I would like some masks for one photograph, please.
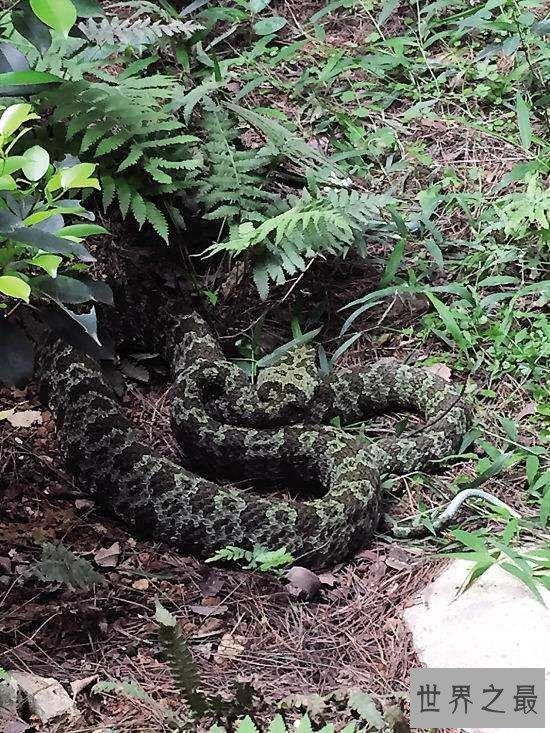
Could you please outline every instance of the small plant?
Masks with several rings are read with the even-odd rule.
[[[205,562],[221,562],[244,563],[244,569],[257,570],[264,572],[274,572],[278,573],[282,572],[282,568],[290,566],[294,563],[295,558],[283,547],[273,551],[268,550],[260,546],[255,546],[252,551],[245,550],[241,548],[232,546],[227,546],[217,551],[212,557],[210,557]]]
[[[0,380],[10,384],[20,384],[31,375],[33,362],[33,345],[13,317],[20,306],[30,304],[53,329],[71,339],[77,338],[83,346],[100,351],[95,310],[93,304],[87,313],[77,313],[69,305],[93,302],[111,302],[111,292],[105,284],[81,277],[94,258],[82,242],[88,236],[106,233],[103,227],[90,222],[94,218],[75,197],[81,192],[100,188],[93,163],[81,163],[70,156],[53,163],[46,149],[37,144],[24,146],[23,141],[37,132],[35,121],[40,119],[29,104],[14,104],[4,109],[0,118],[0,312],[0,346],[3,357],[0,363]],[[65,220],[68,216],[85,221],[68,224]]]
[[[550,549],[546,546],[520,552],[511,547],[511,542],[518,532],[518,520],[512,519],[504,531],[500,539],[485,536],[482,532],[469,532],[459,529],[453,530],[452,534],[457,542],[471,551],[449,551],[441,556],[472,561],[474,564],[460,592],[464,592],[486,572],[492,565],[497,565],[520,580],[540,603],[544,604],[538,585],[550,589]]]
[[[98,573],[87,560],[76,555],[62,544],[54,545],[50,543],[44,543],[42,547],[42,555],[40,560],[33,569],[33,574],[44,582],[65,584],[71,589],[91,590],[95,585],[103,585],[107,582],[104,577]]]

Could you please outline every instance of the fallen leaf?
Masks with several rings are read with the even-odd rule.
[[[441,378],[446,381],[451,381],[451,369],[445,364],[439,363],[435,363],[425,367],[425,369],[435,374]]]
[[[88,688],[98,680],[98,675],[94,675],[82,679],[73,681],[69,684],[73,695],[73,699],[84,690]]]
[[[245,641],[243,637],[235,637],[230,633],[226,633],[222,637],[215,655],[214,656],[214,661],[219,662],[228,659],[233,659],[241,655],[245,648],[241,641]]]
[[[75,502],[75,507],[78,509],[90,509],[94,507],[96,503],[92,501],[87,499],[76,499]]]
[[[221,605],[212,605],[208,606],[200,605],[192,605],[188,607],[194,613],[206,617],[216,616],[220,616],[224,614],[228,609],[228,607],[220,604]]]
[[[42,424],[42,414],[40,411],[30,410],[24,411],[16,412],[10,415],[7,415],[5,419],[14,427],[26,428],[36,424]]]
[[[218,575],[214,573],[210,573],[207,577],[199,583],[199,587],[204,596],[216,596],[220,592],[223,587],[225,583],[225,579]]]
[[[132,588],[142,591],[148,590],[149,586],[149,582],[146,578],[142,578],[137,580],[132,583]]]
[[[308,569],[300,566],[295,566],[290,568],[286,575],[288,582],[286,589],[289,594],[298,598],[310,599],[314,597],[320,588],[321,582],[318,576]]]
[[[334,587],[338,583],[338,579],[336,578],[334,574],[328,572],[326,573],[322,573],[317,576],[319,580],[322,585],[326,585],[330,587]]]
[[[218,598],[214,596],[207,596],[203,598],[201,602],[202,606],[215,606],[219,604],[219,598]]]
[[[388,554],[385,560],[386,565],[391,568],[398,570],[407,569],[411,567],[412,559],[405,550],[397,545],[392,545]]]
[[[118,542],[114,542],[109,548],[102,548],[94,555],[94,561],[99,565],[103,567],[115,567],[118,563],[120,552],[120,547]]]
[[[515,421],[518,421],[527,416],[531,415],[536,414],[538,406],[536,402],[529,402],[521,409],[515,417]]]

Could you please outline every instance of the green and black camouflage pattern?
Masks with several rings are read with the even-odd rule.
[[[431,461],[455,452],[470,422],[469,409],[452,386],[431,372],[386,359],[360,371],[341,369],[320,380],[308,348],[298,348],[288,354],[279,365],[265,370],[256,384],[224,355],[203,319],[196,313],[165,313],[152,323],[149,336],[168,361],[173,374],[172,427],[188,469],[155,453],[125,416],[96,363],[60,341],[54,341],[42,350],[40,373],[44,395],[55,416],[60,443],[68,466],[86,492],[129,525],[184,552],[207,556],[227,545],[275,549],[285,546],[301,564],[318,567],[341,561],[369,543],[381,515],[381,482],[385,475],[416,471]],[[427,423],[422,430],[381,440],[368,446],[352,435],[328,424],[336,415],[349,424],[398,407],[423,413]],[[313,498],[275,498],[224,483],[228,478],[243,483],[250,480],[288,482],[292,495],[313,494]]]

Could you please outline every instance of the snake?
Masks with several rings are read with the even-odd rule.
[[[239,365],[225,355],[210,326],[197,310],[158,305],[139,325],[170,368],[170,425],[182,458],[178,462],[155,451],[125,412],[98,362],[57,337],[42,346],[38,371],[42,395],[54,415],[60,449],[68,468],[84,492],[136,532],[159,541],[181,552],[207,558],[224,547],[286,549],[302,566],[320,568],[336,564],[364,549],[373,538],[381,519],[385,477],[413,472],[456,452],[471,422],[470,408],[454,385],[425,368],[404,364],[395,359],[383,359],[358,369],[337,367],[321,375],[308,345],[287,349],[279,362],[262,370],[254,383]],[[422,427],[368,442],[336,424],[353,424],[394,410],[410,410],[425,417]],[[274,483],[280,490],[265,489]]]

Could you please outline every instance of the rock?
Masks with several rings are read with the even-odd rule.
[[[10,674],[15,680],[27,702],[31,713],[39,717],[43,723],[67,713],[74,715],[77,711],[71,698],[56,679],[42,677],[25,672],[16,671]]]
[[[456,559],[423,591],[417,604],[405,610],[405,620],[412,633],[414,644],[420,661],[430,668],[546,668],[546,719],[550,720],[550,707],[548,653],[550,646],[550,591],[539,588],[547,607],[539,603],[519,580],[496,565],[492,567],[464,593],[457,595],[472,567],[470,562]],[[502,729],[465,729],[469,733],[496,733]],[[524,733],[528,729],[519,729],[513,733]]]
[[[286,589],[290,595],[300,599],[312,599],[317,593],[321,585],[321,581],[317,575],[305,567],[298,566],[294,566],[288,570],[286,577],[288,581]]]
[[[19,689],[16,681],[11,675],[7,675],[4,679],[0,680],[0,721],[5,721],[13,718],[17,716],[18,704],[18,693]]]

